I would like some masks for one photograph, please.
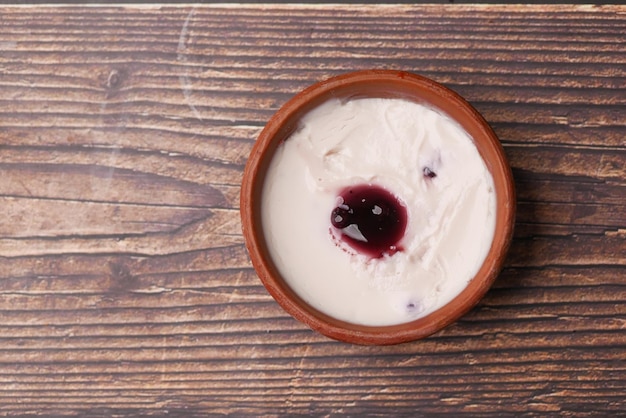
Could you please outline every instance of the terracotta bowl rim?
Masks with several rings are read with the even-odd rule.
[[[349,343],[385,345],[401,343],[424,338],[444,328],[461,317],[476,305],[492,285],[501,269],[512,238],[515,219],[515,192],[512,174],[501,144],[493,130],[479,112],[457,93],[430,79],[413,73],[391,70],[363,70],[342,74],[316,83],[306,88],[286,102],[270,119],[255,142],[244,171],[240,198],[242,230],[246,246],[253,265],[261,281],[271,295],[285,311],[311,328],[331,338]],[[266,248],[260,218],[260,198],[266,169],[276,147],[294,131],[300,118],[309,110],[333,97],[345,98],[360,97],[399,97],[429,105],[443,112],[455,120],[470,134],[493,177],[496,191],[497,208],[495,237],[487,257],[480,270],[461,293],[446,305],[426,316],[407,323],[387,326],[373,326],[357,325],[333,318],[311,307],[289,288],[274,265]]]

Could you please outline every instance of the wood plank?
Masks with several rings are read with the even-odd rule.
[[[625,6],[523,5],[247,5],[141,6],[0,6],[0,202],[3,212],[0,223],[0,415],[122,417],[160,415],[189,417],[225,414],[253,416],[334,415],[469,416],[619,416],[626,408],[626,275],[626,20]],[[270,116],[295,93],[311,83],[343,72],[374,67],[406,70],[426,75],[458,91],[483,114],[501,139],[513,170],[518,196],[516,233],[503,271],[481,302],[459,321],[426,340],[389,347],[361,347],[331,341],[292,319],[269,297],[251,266],[240,231],[239,195],[242,172],[255,139]]]

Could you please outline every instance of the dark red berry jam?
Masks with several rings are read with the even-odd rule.
[[[331,223],[341,235],[341,239],[359,252],[373,258],[380,258],[386,255],[391,255],[400,250],[399,243],[405,232],[407,221],[407,214],[406,207],[392,194],[379,186],[371,185],[358,185],[344,189],[338,197],[338,204],[331,214]]]

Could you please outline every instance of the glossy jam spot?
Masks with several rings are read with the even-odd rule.
[[[407,212],[405,206],[392,194],[379,186],[371,185],[358,185],[344,189],[338,197],[336,206],[331,214],[331,224],[340,233],[341,239],[357,251],[372,258],[379,258],[385,255],[391,255],[402,250],[398,245],[404,235],[407,222]]]

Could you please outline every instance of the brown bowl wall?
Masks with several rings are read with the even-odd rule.
[[[241,194],[241,211],[243,235],[254,267],[264,285],[277,302],[291,315],[324,335],[342,341],[360,344],[396,344],[426,337],[452,323],[472,308],[485,294],[500,271],[512,237],[515,213],[515,194],[511,172],[500,143],[492,129],[478,112],[455,92],[427,78],[406,72],[383,70],[369,70],[345,74],[318,83],[300,92],[275,113],[259,136],[253,148],[244,172]],[[476,275],[459,295],[443,307],[422,318],[403,324],[388,326],[367,326],[353,324],[333,318],[313,308],[304,301],[287,285],[274,265],[267,249],[261,221],[261,194],[268,166],[278,145],[294,132],[302,116],[317,106],[332,98],[346,100],[365,97],[390,98],[401,98],[430,106],[446,114],[462,126],[472,138],[494,180],[497,207],[495,236],[486,259]]]

